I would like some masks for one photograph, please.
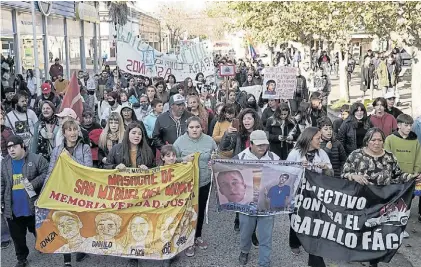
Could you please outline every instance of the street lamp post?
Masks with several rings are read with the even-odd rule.
[[[35,67],[35,73],[37,88],[37,94],[40,95],[41,95],[40,86],[40,75],[38,57],[38,46],[36,32],[36,27],[35,8],[35,4],[36,2],[35,1],[31,3],[31,6],[32,22],[33,38],[34,56],[35,64],[34,69]]]

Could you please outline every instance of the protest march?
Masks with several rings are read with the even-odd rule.
[[[211,39],[169,25],[169,14],[158,21],[159,33],[153,29],[153,18],[145,13],[142,21],[133,1],[95,1],[91,3],[66,1],[37,1],[31,17],[23,10],[33,2],[24,1],[16,4],[6,0],[3,23],[13,22],[2,41],[3,51],[10,51],[1,60],[1,195],[2,265],[20,267],[61,265],[65,267],[80,266],[174,266],[260,266],[324,267],[331,266],[408,267],[401,264],[401,252],[409,247],[405,242],[417,240],[421,219],[421,108],[401,103],[410,95],[403,92],[416,83],[403,74],[409,71],[408,61],[419,69],[419,62],[412,58],[416,51],[388,45],[359,35],[347,44],[335,44],[330,40],[308,40],[304,29],[290,41],[269,40],[264,30],[242,30],[233,34],[220,30],[221,40]],[[257,5],[252,14],[244,10],[244,19],[261,17],[260,2],[252,2]],[[252,4],[232,2],[230,6],[241,10]],[[265,10],[270,10],[280,2],[268,2]],[[97,32],[109,31],[109,39]],[[63,28],[63,33],[54,33],[55,28]],[[185,18],[174,12],[177,21]],[[335,18],[344,12],[331,12]],[[115,19],[117,13],[127,20]],[[258,47],[255,42],[268,39]],[[66,13],[58,19],[56,12]],[[282,22],[286,18],[272,15]],[[411,255],[419,256],[415,248]],[[326,38],[322,32],[317,38]],[[376,51],[367,48],[376,45]]]

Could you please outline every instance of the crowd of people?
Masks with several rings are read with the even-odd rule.
[[[370,184],[385,185],[392,183],[401,183],[421,178],[421,117],[415,119],[396,108],[394,91],[386,91],[384,96],[373,101],[374,112],[370,116],[364,104],[358,102],[342,106],[341,117],[331,120],[326,111],[330,88],[329,75],[323,65],[328,56],[323,54],[313,76],[309,77],[311,62],[303,62],[297,69],[297,86],[293,99],[268,99],[241,91],[240,87],[263,85],[264,66],[260,63],[242,59],[236,62],[228,57],[217,57],[214,64],[237,63],[237,74],[231,78],[210,81],[201,73],[178,82],[174,74],[162,79],[130,75],[108,65],[99,73],[92,76],[80,70],[77,77],[84,104],[83,114],[79,118],[73,109],[60,107],[70,81],[65,79],[58,58],[50,69],[51,78],[40,85],[41,95],[37,95],[32,70],[28,70],[25,78],[18,75],[16,84],[2,87],[1,132],[2,166],[1,171],[2,248],[6,248],[13,239],[19,267],[27,266],[29,250],[25,242],[27,229],[35,235],[35,219],[34,202],[62,152],[68,153],[75,161],[87,167],[111,169],[139,168],[148,169],[161,165],[193,160],[193,154],[199,151],[199,203],[195,244],[184,251],[188,257],[194,257],[196,248],[205,249],[209,246],[202,231],[211,182],[209,163],[212,157],[263,160],[284,160],[302,163],[303,168],[339,179],[348,179],[364,185]],[[236,214],[234,222],[234,230],[240,232],[240,264],[246,266],[252,244],[259,247],[259,266],[270,266],[274,216],[252,216]],[[300,254],[300,242],[291,227],[289,241],[292,253]],[[323,258],[309,254],[308,266],[326,267]],[[64,266],[71,266],[71,254],[64,254]],[[77,253],[76,260],[82,261],[87,254]],[[301,58],[297,57],[292,62],[283,64],[297,65]],[[137,266],[138,260],[130,259],[129,266]],[[167,259],[163,264],[168,267],[172,261]],[[371,261],[370,266],[377,266],[377,261]]]

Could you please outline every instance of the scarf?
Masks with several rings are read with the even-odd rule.
[[[118,143],[119,139],[118,132],[112,133],[113,132],[108,132],[107,137],[107,141],[106,145],[109,152],[110,151],[114,144]]]

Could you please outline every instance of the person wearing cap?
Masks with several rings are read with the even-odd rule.
[[[36,98],[35,102],[34,107],[35,114],[36,113],[38,117],[41,113],[41,107],[43,102],[47,100],[53,103],[56,109],[58,110],[61,104],[61,100],[60,97],[55,94],[52,90],[51,85],[47,82],[46,82],[41,85],[41,90],[42,94]]]
[[[170,109],[159,116],[156,121],[155,126],[152,137],[154,146],[159,149],[166,144],[174,144],[175,140],[186,132],[186,120],[193,115],[185,110],[185,99],[181,94],[176,94],[171,97],[169,103]]]
[[[78,118],[76,113],[73,109],[69,108],[64,108],[60,113],[56,114],[59,124],[60,127],[55,136],[55,142],[56,146],[63,143],[63,135],[61,127],[68,120],[75,120],[79,121],[81,119],[79,118]],[[79,137],[80,135],[83,139],[82,140],[84,144],[90,144],[89,135],[89,134],[84,128],[80,127],[79,128],[80,132],[79,133]]]
[[[62,73],[59,73],[56,80],[54,82],[54,86],[58,95],[63,96],[64,96],[67,90],[67,88],[70,82],[68,81],[70,80],[64,79],[64,78]]]
[[[240,230],[240,251],[239,261],[242,266],[247,264],[252,244],[252,237],[257,225],[257,231],[259,239],[259,249],[258,266],[270,266],[270,260],[272,248],[272,236],[275,216],[271,215],[267,216],[254,216],[243,214],[239,214]],[[269,141],[266,133],[261,130],[253,130],[250,135],[250,146],[235,156],[234,159],[247,160],[268,160],[272,161],[281,159],[274,153],[269,151]]]
[[[384,96],[385,100],[386,98],[387,106],[385,112],[391,115],[397,119],[398,116],[403,113],[402,111],[394,106],[395,104],[396,97],[394,92],[388,91]]]
[[[34,126],[38,120],[37,116],[33,110],[28,109],[28,105],[29,97],[24,90],[16,94],[13,99],[14,109],[7,114],[5,120],[5,126],[11,128],[14,134],[22,137],[24,141],[26,147],[30,147],[31,139],[34,133]]]
[[[55,114],[56,110],[54,104],[47,100],[42,103],[41,112],[39,117],[39,121],[35,124],[34,129],[34,135],[32,139],[30,150],[33,153],[41,155],[48,160],[50,159],[50,155],[52,151],[55,146],[55,137],[59,129],[59,123],[57,118]]]
[[[2,103],[2,105],[6,113],[7,113],[13,110],[13,98],[15,94],[15,91],[13,87],[6,87],[5,86],[4,91],[2,87],[2,91],[5,93],[5,97]]]
[[[1,205],[2,213],[7,221],[11,237],[13,241],[18,263],[14,266],[21,267],[28,266],[27,258],[29,254],[29,250],[26,243],[26,238],[27,230],[35,235],[35,209],[34,204],[39,195],[48,171],[48,161],[40,155],[25,151],[24,141],[21,136],[13,135],[6,141],[7,145],[8,155],[1,161]]]
[[[63,74],[64,72],[63,67],[64,66],[60,65],[60,59],[58,58],[56,58],[54,64],[50,66],[49,74],[50,74],[51,79],[53,82],[57,79],[59,74]]]

